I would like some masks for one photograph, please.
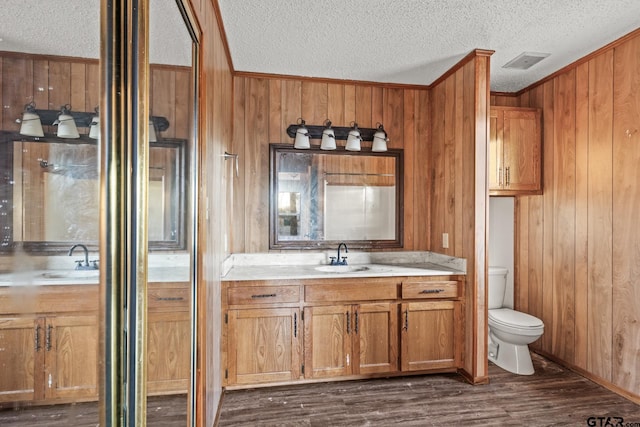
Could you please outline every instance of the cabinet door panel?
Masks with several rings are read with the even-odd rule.
[[[300,374],[299,317],[299,308],[275,308],[271,309],[231,310],[228,314],[228,384],[251,384],[268,382],[287,381],[299,378]]]
[[[381,303],[379,304],[364,304],[354,307],[354,330],[356,334],[353,351],[355,364],[357,363],[360,374],[397,372],[398,360],[398,349],[397,322],[398,316],[396,303]]]
[[[46,320],[44,348],[45,352],[45,398],[65,398],[96,397],[98,380],[98,323],[96,315],[74,315],[70,316],[50,317]]]
[[[186,393],[188,389],[190,374],[190,323],[189,312],[182,311],[172,313],[152,312],[148,314],[147,361],[147,394]]]
[[[504,117],[503,159],[505,170],[505,188],[512,190],[539,190],[540,176],[541,149],[540,142],[539,112],[528,111],[504,110]]]
[[[41,340],[43,336],[44,319],[29,317],[0,317],[0,402],[7,402],[32,400],[42,393],[42,390],[37,390],[37,385],[42,383],[36,377],[35,366],[42,366],[42,358],[43,352]],[[35,333],[40,334],[37,339]]]
[[[337,306],[323,306],[304,308],[305,330],[305,377],[311,378],[336,377],[351,374],[351,354],[352,314],[350,305],[339,305]]]
[[[502,140],[503,136],[502,127],[502,111],[500,110],[490,109],[490,122],[489,126],[490,130],[489,149],[489,186],[490,190],[497,190],[501,189],[502,183]]]
[[[402,355],[401,366],[404,371],[423,370],[437,368],[456,367],[456,336],[455,331],[459,309],[456,309],[458,303],[451,301],[442,301],[440,302],[430,302],[408,303],[402,304],[403,327],[402,332]]]

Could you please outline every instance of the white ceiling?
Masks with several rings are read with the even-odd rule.
[[[640,0],[267,0],[218,0],[234,67],[238,71],[381,82],[429,85],[471,51],[475,49],[495,50],[491,60],[491,87],[492,91],[515,92],[545,77],[616,39],[640,27]],[[503,69],[502,65],[524,52],[549,52],[550,56],[526,71]]]
[[[429,85],[475,48],[494,50],[491,60],[491,89],[495,91],[515,92],[539,80],[616,39],[640,27],[640,0],[218,0],[234,67],[238,71],[365,81]],[[1,0],[0,19],[0,50],[93,58],[99,56],[99,0]],[[173,0],[151,0],[150,39],[150,62],[177,65],[191,65],[190,41]],[[503,69],[503,65],[523,52],[550,52],[550,56],[526,71]]]

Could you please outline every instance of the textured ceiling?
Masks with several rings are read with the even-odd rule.
[[[522,89],[633,30],[640,27],[640,0],[218,0],[235,71],[240,71],[380,82],[429,85],[473,49],[495,50],[491,60],[491,88],[495,91],[513,92]],[[93,58],[97,58],[99,51],[99,0],[0,0],[0,50]],[[173,0],[150,0],[150,57],[152,63],[191,65],[190,41]],[[501,67],[523,52],[541,52],[552,54],[528,70],[509,70]]]
[[[495,50],[491,60],[491,89],[495,91],[515,92],[545,77],[616,39],[640,27],[640,0],[310,0],[218,0],[234,67],[238,71],[382,82],[429,85],[473,49]],[[503,65],[523,52],[544,52],[552,55],[525,71],[503,69]]]
[[[0,0],[0,51],[7,51],[89,58],[99,58],[100,24],[99,20],[100,0]],[[151,63],[191,66],[191,40],[176,4],[175,0],[150,0],[150,33],[149,54]]]

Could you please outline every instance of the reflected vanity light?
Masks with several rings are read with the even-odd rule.
[[[89,132],[89,137],[93,139],[100,139],[100,135],[99,118],[98,109],[96,106],[96,114],[92,119]]]
[[[157,137],[155,129],[154,121],[151,118],[149,121],[149,142],[157,142]]]
[[[62,105],[60,113],[57,119],[53,123],[54,126],[58,125],[57,136],[60,138],[75,139],[80,137],[74,119],[71,115],[71,106],[67,104],[63,106]]]
[[[43,129],[42,123],[58,126],[56,136],[62,139],[67,139],[90,138],[96,140],[100,140],[100,120],[97,106],[93,112],[83,112],[71,111],[71,106],[68,104],[62,106],[60,110],[46,110],[36,109],[36,104],[32,102],[24,106],[23,117],[14,120],[21,125],[19,133],[21,135],[36,138],[45,137]],[[169,122],[166,117],[158,116],[150,116],[149,121],[149,138],[150,142],[156,142],[160,139],[158,133],[169,129]],[[79,128],[86,129],[86,134],[80,135],[78,131]],[[47,133],[47,137],[52,137],[53,135]]]
[[[36,137],[44,137],[44,135],[40,117],[36,112],[35,108],[35,104],[36,103],[32,102],[24,106],[24,111],[22,119],[15,120],[21,125],[19,133],[22,135]]]

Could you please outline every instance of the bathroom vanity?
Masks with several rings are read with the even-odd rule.
[[[347,266],[297,265],[244,266],[231,270],[222,281],[222,312],[223,320],[222,353],[223,385],[230,389],[236,388],[308,382],[438,372],[455,372],[462,367],[465,277],[464,272],[428,263],[403,265],[361,264]]]

